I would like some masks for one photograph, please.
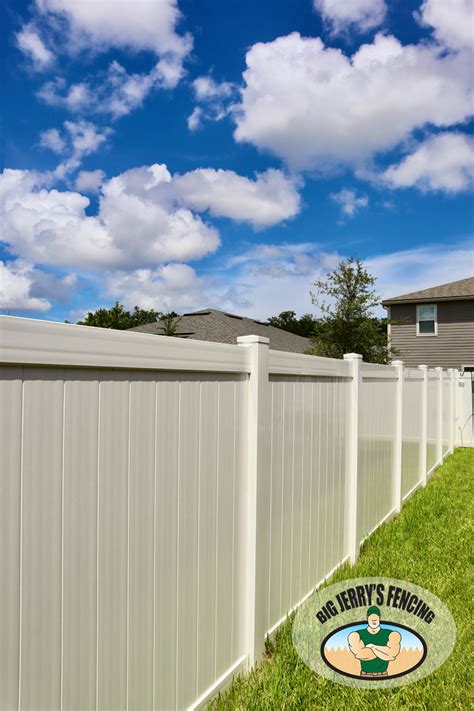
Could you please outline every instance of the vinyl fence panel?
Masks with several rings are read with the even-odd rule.
[[[407,497],[421,481],[420,476],[422,436],[422,387],[423,379],[419,369],[415,368],[406,368],[404,374],[403,399],[402,434],[402,497]]]
[[[358,477],[358,538],[360,542],[372,531],[392,512],[393,505],[392,494],[392,480],[394,473],[394,444],[395,422],[396,374],[395,368],[363,364],[361,373],[360,400],[360,411],[359,444]]]
[[[424,368],[365,364],[357,354],[346,354],[344,361],[269,350],[265,337],[247,336],[233,346],[5,317],[0,317],[0,576],[0,710],[93,709],[100,711],[192,709],[204,706],[214,694],[261,657],[266,634],[272,634],[291,611],[343,562],[356,560],[360,542],[398,510],[455,445],[472,446],[471,377]]]
[[[437,447],[438,425],[439,408],[438,385],[438,376],[437,372],[429,370],[428,373],[427,398],[427,471],[430,472],[437,463]]]

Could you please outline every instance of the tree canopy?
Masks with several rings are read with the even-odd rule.
[[[80,325],[84,325],[105,328],[123,330],[129,329],[137,326],[155,322],[167,317],[171,319],[178,315],[174,312],[167,314],[153,310],[146,310],[135,306],[132,312],[128,311],[118,300],[113,307],[107,308],[100,308],[93,312],[89,312],[83,320],[76,322]]]
[[[278,316],[269,317],[268,322],[269,325],[285,330],[304,337],[311,337],[315,330],[317,323],[317,318],[310,314],[304,314],[300,319],[296,318],[296,312],[291,310],[281,312]]]
[[[314,282],[315,292],[311,293],[312,301],[320,309],[322,316],[318,320],[311,342],[310,354],[336,358],[341,358],[343,354],[353,352],[361,354],[365,361],[375,363],[388,363],[395,353],[389,346],[386,325],[387,319],[375,317],[374,308],[379,305],[381,300],[373,287],[376,280],[364,267],[360,260],[351,257],[346,260],[341,260],[335,270],[326,275],[326,279],[318,279]]]

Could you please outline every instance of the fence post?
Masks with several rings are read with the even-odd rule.
[[[444,407],[443,398],[443,367],[436,367],[435,369],[438,374],[438,392],[437,403],[438,407],[437,418],[437,439],[436,456],[438,465],[442,463],[443,457],[442,451],[443,445],[443,405]]]
[[[448,370],[450,381],[450,418],[449,447],[451,454],[454,450],[454,443],[455,421],[455,369],[450,369]]]
[[[270,424],[268,362],[269,338],[250,335],[237,338],[238,345],[248,348],[249,373],[247,407],[247,454],[245,556],[246,568],[244,588],[245,612],[244,632],[245,650],[249,656],[249,667],[252,668],[261,657],[264,651],[267,618],[265,593],[268,583],[265,562],[268,558],[268,526],[265,526],[264,506],[268,496],[267,486],[269,455],[269,432]]]
[[[427,405],[428,383],[428,366],[423,364],[418,366],[418,367],[422,372],[423,377],[421,407],[421,421],[420,464],[420,479],[425,487],[427,483]]]
[[[350,353],[343,356],[345,360],[350,362],[352,379],[350,389],[348,423],[347,466],[347,510],[345,535],[346,539],[346,547],[351,565],[356,563],[359,552],[359,543],[357,533],[357,509],[358,497],[357,493],[358,475],[359,402],[359,389],[362,358],[361,354]]]
[[[395,428],[394,449],[393,466],[394,464],[392,498],[392,507],[397,513],[401,511],[402,473],[402,441],[403,433],[402,429],[403,403],[404,369],[403,360],[392,361],[392,365],[396,367],[397,373],[396,399],[395,410]]]

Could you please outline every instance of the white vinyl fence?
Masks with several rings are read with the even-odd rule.
[[[265,636],[272,633],[295,606],[344,561],[356,559],[361,541],[393,514],[455,446],[472,444],[471,389],[456,372],[365,364],[356,354],[335,360],[269,350],[266,338],[245,336],[234,346],[6,317],[0,317],[0,709],[5,710],[135,710],[196,708],[262,656]]]

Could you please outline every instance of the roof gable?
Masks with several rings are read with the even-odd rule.
[[[451,282],[419,291],[409,293],[383,300],[382,305],[389,305],[393,303],[406,302],[436,300],[451,300],[474,299],[474,276],[468,278]]]

